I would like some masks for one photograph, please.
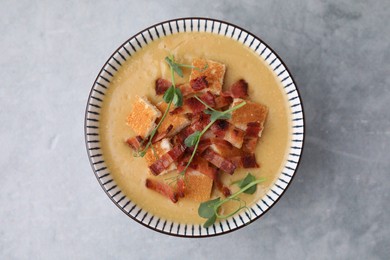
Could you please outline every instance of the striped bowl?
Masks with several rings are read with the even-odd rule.
[[[205,237],[218,235],[230,232],[245,226],[259,218],[275,204],[286,190],[295,174],[301,157],[304,141],[304,114],[300,96],[293,78],[285,64],[271,48],[259,38],[244,29],[230,23],[218,20],[206,18],[180,18],[159,23],[141,31],[121,45],[111,56],[103,66],[96,79],[89,94],[85,117],[85,138],[87,151],[92,168],[97,179],[102,188],[115,205],[131,218],[143,225],[154,230],[165,234],[184,237]],[[291,109],[291,127],[292,139],[285,164],[276,181],[267,194],[250,207],[250,213],[243,211],[225,220],[220,221],[208,228],[204,228],[198,224],[187,224],[177,223],[151,214],[138,206],[125,195],[117,185],[105,163],[99,139],[99,121],[101,106],[104,101],[105,93],[110,86],[110,81],[122,64],[144,46],[157,39],[164,36],[188,31],[208,32],[229,37],[247,46],[257,55],[269,64],[283,87]]]

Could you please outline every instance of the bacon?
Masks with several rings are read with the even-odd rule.
[[[213,107],[217,106],[216,105],[215,101],[215,97],[211,92],[207,91],[207,92],[202,94],[200,97],[200,99],[210,106]]]
[[[202,76],[191,80],[190,83],[191,86],[193,90],[198,91],[199,91],[208,87],[208,81],[206,80],[206,76]]]
[[[242,146],[242,150],[247,153],[254,153],[256,148],[258,138],[244,138],[244,141]]]
[[[205,106],[199,101],[194,97],[189,97],[191,98],[184,99],[183,106],[176,108],[172,111],[171,110],[170,114],[178,114],[180,113],[189,114],[193,113],[194,114],[201,112],[205,109]]]
[[[191,163],[189,167],[209,177],[214,180],[216,179],[218,170],[210,164],[208,161],[200,157],[195,157],[193,161]]]
[[[191,126],[188,126],[178,133],[174,138],[174,144],[179,145],[180,145],[184,146],[184,142],[186,138],[190,135],[196,131]]]
[[[197,147],[197,152],[200,154],[204,152],[207,148],[209,148],[211,144],[211,140],[209,139],[204,139],[202,138],[199,142],[198,149]]]
[[[242,156],[241,160],[243,165],[243,168],[259,168],[259,165],[257,164],[255,154],[248,154],[243,156]]]
[[[225,172],[231,174],[233,174],[236,168],[236,166],[229,160],[223,157],[217,153],[212,150],[213,149],[207,148],[203,154],[203,158],[204,158],[209,161],[209,162]]]
[[[232,97],[235,98],[244,98],[248,97],[248,84],[244,79],[240,79],[231,86],[230,91]]]
[[[128,139],[127,139],[126,143],[134,150],[136,151],[140,149],[142,145],[143,141],[142,137],[140,136],[134,136],[136,137],[132,137]]]
[[[247,136],[254,137],[258,137],[259,132],[262,130],[262,129],[259,122],[251,122],[247,124],[246,135]]]
[[[257,122],[252,122],[247,124],[247,128],[246,131],[242,148],[244,152],[249,153],[254,153],[257,143],[259,136],[258,138],[259,133],[262,129],[259,123]]]
[[[256,161],[255,154],[253,153],[251,154],[244,154],[240,156],[236,156],[231,158],[232,161],[235,166],[241,168],[259,168],[259,166]]]
[[[185,183],[184,178],[179,177],[177,180],[177,194],[179,198],[180,196],[182,199],[185,195]]]
[[[180,157],[180,158],[177,163],[177,168],[178,172],[182,172],[185,168],[191,156],[191,153],[187,151],[187,150],[186,148],[184,155]]]
[[[158,133],[153,137],[152,142],[153,143],[154,143],[158,142],[166,137],[173,128],[173,127],[172,123],[164,132],[160,133]]]
[[[214,178],[214,182],[218,190],[226,197],[230,196],[231,194],[231,192],[229,188],[223,184],[222,180],[221,179],[221,173],[218,173],[215,179]]]
[[[225,120],[218,120],[211,126],[211,130],[215,133],[217,137],[224,137],[229,127],[229,123]]]
[[[198,113],[193,117],[191,127],[196,131],[200,131],[204,129],[210,122],[211,115],[203,113]]]
[[[229,106],[233,101],[233,98],[230,96],[226,96],[220,95],[222,96],[215,97],[214,102],[215,100],[215,108],[221,108]]]
[[[155,87],[156,95],[160,95],[164,94],[167,89],[171,86],[172,86],[172,83],[169,81],[165,79],[160,78],[158,79],[157,79],[155,83]]]
[[[211,129],[216,136],[222,138],[230,143],[237,148],[241,149],[244,139],[245,132],[235,127],[231,124],[229,123],[225,120],[217,120],[211,127]]]
[[[154,180],[147,178],[145,183],[146,187],[155,191],[167,197],[174,203],[176,203],[178,200],[178,196],[177,192],[174,191],[172,187],[167,184]]]
[[[154,175],[158,175],[160,174],[166,169],[184,153],[184,147],[180,145],[176,145],[178,146],[172,147],[174,148],[163,155],[151,165],[149,167],[151,171]]]
[[[202,131],[206,125],[210,122],[210,115],[205,114],[203,113],[199,113],[192,118],[192,124],[188,126],[178,133],[174,138],[174,143],[176,144],[180,144],[184,146],[184,143],[185,139],[196,131]],[[203,135],[206,136],[206,135],[207,134]]]
[[[175,146],[173,149],[168,152],[169,155],[173,161],[177,160],[181,155],[183,155],[185,148],[182,146]]]

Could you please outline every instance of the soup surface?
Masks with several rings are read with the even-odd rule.
[[[281,86],[270,67],[247,47],[232,39],[214,34],[194,32],[195,33],[180,33],[159,39],[151,43],[139,51],[125,62],[112,80],[104,99],[101,115],[100,128],[100,134],[104,158],[114,179],[125,194],[136,204],[155,215],[163,218],[182,223],[202,223],[206,220],[199,217],[197,212],[199,203],[183,198],[174,204],[170,200],[156,192],[145,188],[145,178],[158,178],[162,180],[170,175],[154,177],[149,171],[144,158],[134,157],[132,149],[125,143],[126,139],[135,135],[126,122],[136,96],[145,96],[155,103],[161,100],[161,96],[155,96],[155,82],[157,78],[171,79],[169,68],[164,59],[168,55],[173,54],[179,63],[191,64],[194,58],[203,58],[217,61],[225,64],[227,68],[224,81],[224,86],[229,86],[241,78],[245,79],[249,85],[249,100],[268,106],[269,111],[264,130],[256,148],[256,158],[261,167],[256,169],[239,169],[232,175],[224,174],[222,180],[227,185],[246,176],[249,171],[258,178],[265,177],[266,181],[257,185],[257,191],[254,195],[241,194],[241,198],[246,201],[247,206],[258,200],[270,189],[283,167],[290,141],[289,107]],[[184,69],[184,79],[176,76],[175,80],[177,84],[188,82],[190,69]],[[221,210],[225,213],[235,209],[237,205],[226,203]],[[232,192],[239,189],[231,185]],[[214,193],[212,198],[220,194]]]

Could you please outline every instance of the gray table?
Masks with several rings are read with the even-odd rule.
[[[390,257],[389,196],[390,182],[390,86],[390,28],[389,24],[390,2],[386,0],[374,1],[292,1],[213,1],[209,4],[199,1],[157,1],[145,3],[141,1],[59,1],[7,1],[0,2],[0,164],[1,168],[0,215],[0,259],[177,259],[181,258],[198,259],[385,259]],[[181,16],[204,16],[227,20],[241,26],[258,35],[277,51],[290,68],[300,88],[306,112],[307,134],[304,156],[298,173],[291,186],[279,203],[260,220],[237,232],[214,238],[193,240],[170,237],[154,232],[134,222],[117,209],[102,191],[91,170],[85,151],[83,131],[84,108],[91,85],[101,66],[116,48],[131,35],[156,22]]]

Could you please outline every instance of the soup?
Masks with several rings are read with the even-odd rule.
[[[257,178],[264,177],[266,181],[257,185],[257,191],[254,195],[241,194],[240,198],[244,200],[248,206],[261,198],[272,186],[284,165],[290,141],[290,113],[287,101],[280,84],[270,67],[249,48],[230,38],[209,33],[192,32],[175,34],[161,38],[149,44],[140,50],[125,62],[113,78],[106,93],[101,112],[100,134],[104,159],[114,179],[123,192],[135,203],[144,209],[157,216],[181,223],[202,223],[206,220],[198,216],[199,203],[185,198],[180,199],[176,204],[158,193],[145,187],[146,178],[153,178],[144,159],[133,156],[133,152],[124,141],[128,138],[135,135],[126,123],[127,118],[132,108],[132,104],[138,96],[145,96],[155,104],[161,101],[161,96],[156,96],[155,89],[155,81],[159,78],[170,79],[171,75],[169,68],[164,60],[166,56],[172,54],[182,63],[191,64],[192,60],[199,57],[220,62],[226,65],[226,72],[224,80],[224,86],[229,86],[241,78],[245,79],[249,85],[249,100],[268,106],[269,111],[264,130],[258,142],[255,153],[260,168],[250,169],[237,169],[233,175],[223,174],[222,181],[228,185],[245,177],[249,172]],[[176,77],[176,84],[188,82],[191,69],[183,69],[184,78]],[[232,202],[223,205],[223,210],[226,214],[238,207]],[[239,188],[231,186],[233,192]],[[220,196],[217,192],[210,197]],[[174,173],[163,176],[169,177]]]

